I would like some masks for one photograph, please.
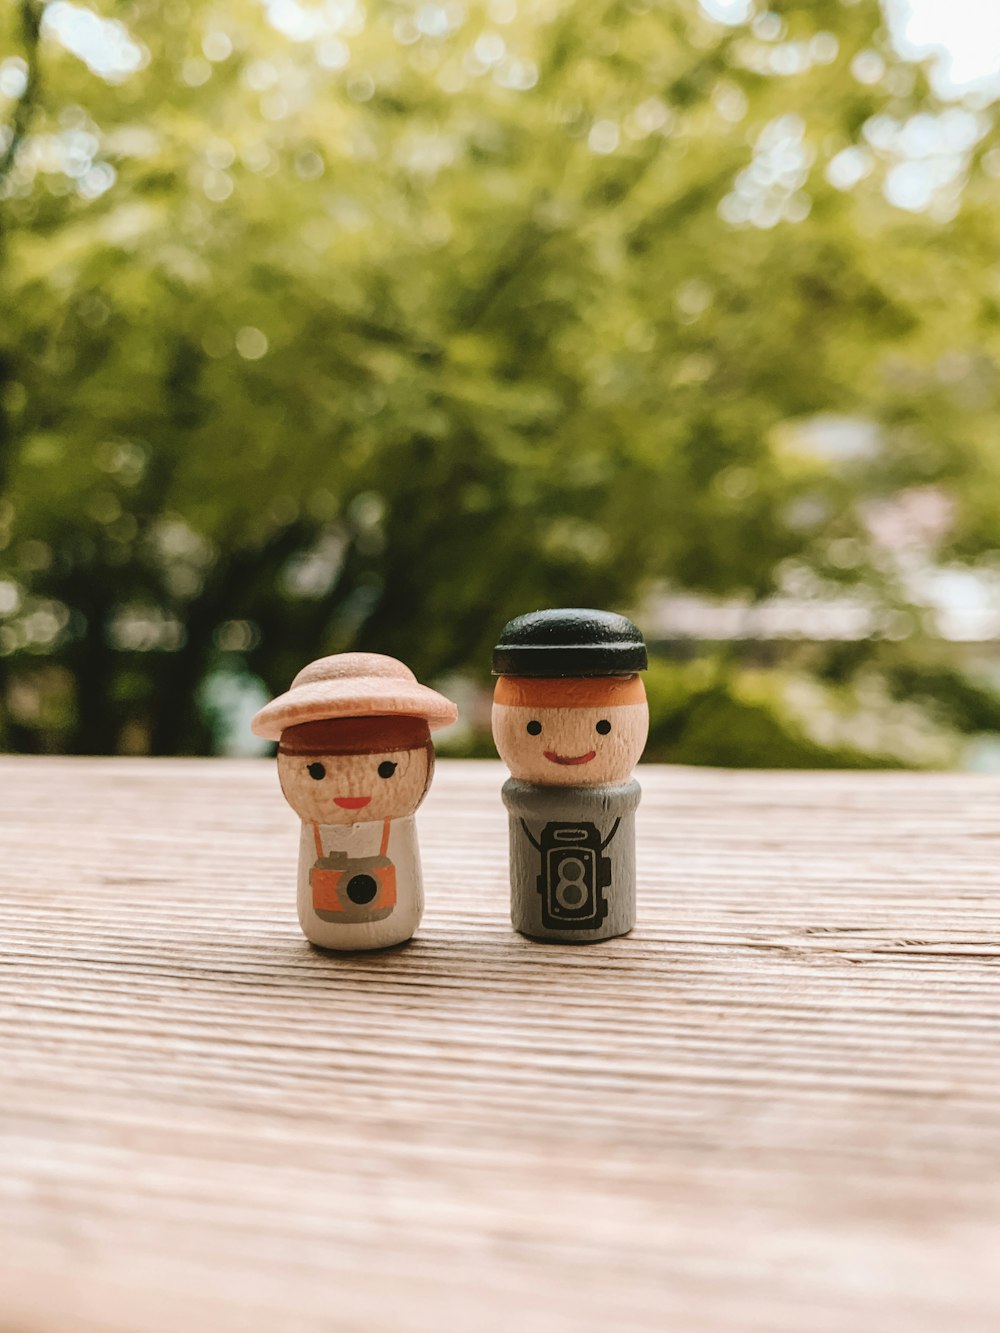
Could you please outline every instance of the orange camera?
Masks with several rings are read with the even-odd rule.
[[[383,824],[379,854],[365,857],[353,857],[338,851],[324,853],[318,826],[312,825],[317,859],[310,871],[313,909],[321,920],[343,924],[378,921],[390,915],[397,903],[396,866],[387,855],[391,821],[387,819]]]
[[[313,908],[321,920],[344,924],[382,920],[392,912],[396,904],[396,866],[387,856],[354,857],[335,852],[319,857],[310,872]]]

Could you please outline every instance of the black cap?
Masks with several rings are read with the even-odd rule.
[[[542,678],[569,677],[593,677],[629,675],[647,668],[647,651],[641,632],[633,622],[622,615],[593,609],[568,608],[541,610],[516,617],[506,624],[493,651],[492,674]]]

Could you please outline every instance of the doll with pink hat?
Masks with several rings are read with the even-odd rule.
[[[284,797],[302,821],[298,877],[298,914],[304,934],[314,944],[332,950],[368,950],[399,944],[412,936],[422,918],[423,892],[415,814],[429,787],[435,764],[430,732],[456,720],[457,706],[420,682],[401,661],[377,654],[349,653],[320,658],[298,673],[288,690],[261,709],[250,723],[255,735],[278,742],[278,774]]]

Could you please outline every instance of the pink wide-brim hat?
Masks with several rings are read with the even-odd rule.
[[[304,723],[346,717],[371,716],[406,716],[424,718],[432,731],[456,721],[458,711],[456,705],[437,692],[419,683],[410,669],[394,658],[373,653],[344,653],[321,658],[302,669],[295,677],[289,689],[259,710],[250,723],[255,735],[277,742],[286,728]]]

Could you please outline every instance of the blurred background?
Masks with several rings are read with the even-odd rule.
[[[442,743],[450,753],[489,754],[489,649],[508,616],[544,605],[594,605],[632,612],[650,639],[651,758],[730,766],[1000,766],[1000,17],[983,0],[508,0],[393,3],[388,0],[9,0],[0,10],[0,748],[37,753],[254,753],[247,717],[312,657],[357,647],[396,655],[461,701],[465,719]]]

